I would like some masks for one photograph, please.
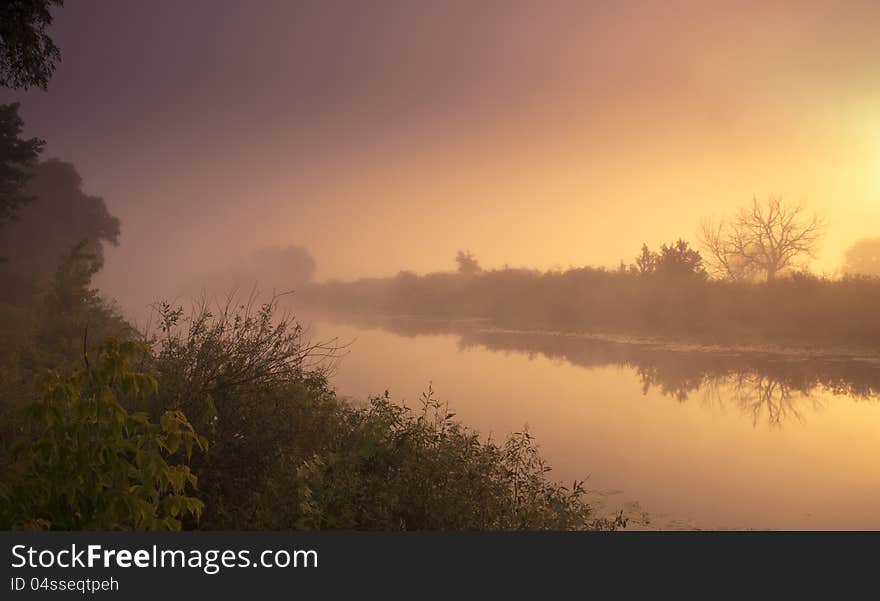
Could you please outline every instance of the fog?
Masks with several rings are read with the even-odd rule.
[[[317,279],[388,275],[404,269],[421,273],[445,268],[458,248],[471,248],[486,266],[615,265],[645,242],[654,245],[679,237],[693,239],[703,217],[728,213],[753,197],[779,194],[824,213],[832,225],[813,268],[833,274],[842,264],[844,251],[857,238],[875,236],[880,223],[880,92],[875,75],[880,13],[870,2],[741,3],[725,7],[702,2],[585,4],[581,3],[446,3],[428,7],[393,1],[366,10],[354,3],[262,2],[243,11],[239,2],[193,3],[75,3],[58,12],[53,28],[64,59],[48,91],[19,94],[27,133],[48,140],[46,153],[76,164],[87,192],[104,197],[110,212],[123,222],[119,247],[108,250],[100,287],[129,304],[147,294],[176,294],[190,281],[266,247],[304,246],[315,256]]]
[[[64,527],[255,529],[612,529],[624,526],[624,514],[601,514],[579,492],[549,485],[543,463],[529,459],[536,498],[525,522],[509,462],[536,456],[527,423],[566,482],[595,474],[595,490],[626,492],[621,507],[642,506],[678,527],[877,528],[880,374],[880,7],[869,1],[480,2],[154,1],[52,3],[51,34],[62,53],[55,72],[25,91],[0,80],[0,414],[31,399],[34,376],[52,370],[133,382],[145,374],[153,392],[119,399],[121,411],[144,409],[152,420],[174,409],[198,448],[205,433],[215,454],[198,456],[190,466],[206,484],[204,518],[192,501],[188,521],[77,521],[77,511],[58,511]],[[44,519],[36,506],[2,523],[30,526]],[[366,464],[360,449],[382,449],[388,470]],[[422,447],[383,447],[396,439],[434,442]],[[301,497],[312,500],[275,507],[259,500]],[[139,354],[143,374],[130,374],[127,352]],[[5,77],[6,36],[0,35],[0,77]],[[55,396],[77,399],[77,379]],[[493,511],[474,510],[477,497],[495,503]],[[5,432],[30,432],[9,417]]]

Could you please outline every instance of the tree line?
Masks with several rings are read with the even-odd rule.
[[[667,337],[715,344],[764,344],[875,347],[880,340],[880,314],[873,308],[880,297],[880,281],[871,270],[880,260],[880,246],[870,240],[857,243],[847,254],[847,269],[855,272],[839,278],[815,275],[808,271],[808,261],[815,257],[825,226],[822,218],[776,196],[762,201],[755,199],[728,220],[703,222],[698,249],[682,238],[653,250],[645,244],[631,262],[621,261],[616,269],[589,266],[547,271],[517,268],[484,269],[472,253],[461,251],[456,257],[457,270],[420,275],[404,271],[393,277],[314,283],[299,290],[299,300],[315,311],[343,316],[408,316],[435,319],[482,319],[502,328]]]

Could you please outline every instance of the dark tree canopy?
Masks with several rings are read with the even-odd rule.
[[[63,6],[63,0],[3,0],[0,4],[0,86],[12,88],[27,88],[35,86],[45,90],[60,58],[60,51],[46,31],[53,21],[51,11],[52,5]]]
[[[82,179],[72,164],[55,159],[39,163],[25,189],[34,200],[20,210],[19,218],[0,230],[0,255],[6,259],[0,266],[0,288],[27,287],[43,290],[55,275],[59,265],[75,252],[80,258],[88,255],[92,273],[103,264],[103,242],[117,244],[120,231],[120,221],[109,213],[102,198],[85,194],[82,189]]]
[[[19,103],[0,104],[0,226],[14,215],[15,211],[31,199],[24,189],[38,160],[45,141],[35,138],[25,139],[21,137],[23,124],[18,114]]]

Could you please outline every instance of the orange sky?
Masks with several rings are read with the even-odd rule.
[[[49,151],[78,165],[90,192],[102,195],[124,224],[120,248],[109,253],[103,285],[115,294],[131,288],[133,272],[150,289],[266,245],[302,244],[315,254],[320,279],[451,268],[456,249],[470,248],[486,266],[613,264],[635,255],[643,241],[655,246],[681,236],[693,240],[702,217],[730,213],[756,195],[779,194],[822,212],[830,225],[815,269],[833,272],[853,239],[880,234],[880,6],[873,2],[647,2],[635,3],[519,2],[377,3],[368,11],[356,3],[260,2],[243,12],[240,2],[198,4],[71,3],[57,14],[56,32],[65,57],[48,92],[18,94],[29,132],[49,140]]]
[[[781,194],[825,214],[830,228],[816,269],[833,271],[852,238],[877,234],[880,229],[880,97],[878,28],[880,12],[867,4],[836,10],[806,3],[721,10],[700,3],[701,8],[633,10],[601,15],[601,27],[544,13],[486,36],[487,52],[511,79],[493,82],[491,100],[478,99],[474,110],[448,115],[344,158],[341,169],[314,184],[314,197],[330,199],[331,211],[318,211],[328,227],[306,236],[306,244],[318,251],[329,230],[339,232],[340,247],[319,257],[321,273],[328,276],[392,272],[401,267],[422,271],[450,265],[455,249],[468,246],[488,265],[614,264],[621,257],[631,258],[643,240],[656,245],[678,236],[693,238],[703,216],[729,213],[755,195]],[[282,181],[267,193],[283,213],[288,182]],[[271,239],[283,239],[287,220],[281,219],[265,230]],[[345,217],[334,223],[337,209],[354,218],[353,231]],[[517,94],[502,94],[505,82]]]

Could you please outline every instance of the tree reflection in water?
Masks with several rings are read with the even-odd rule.
[[[653,340],[625,340],[594,336],[540,332],[528,332],[493,329],[478,321],[439,321],[409,318],[366,318],[334,315],[332,319],[361,327],[378,328],[405,337],[457,334],[460,349],[480,347],[495,351],[520,353],[531,357],[542,356],[586,368],[621,366],[631,368],[639,378],[644,393],[654,389],[682,403],[698,395],[702,402],[732,405],[751,417],[755,426],[762,421],[776,427],[787,421],[803,419],[805,410],[821,409],[824,401],[818,393],[823,392],[849,397],[855,400],[877,400],[880,396],[880,356],[872,357],[759,350],[736,350],[682,345]]]

